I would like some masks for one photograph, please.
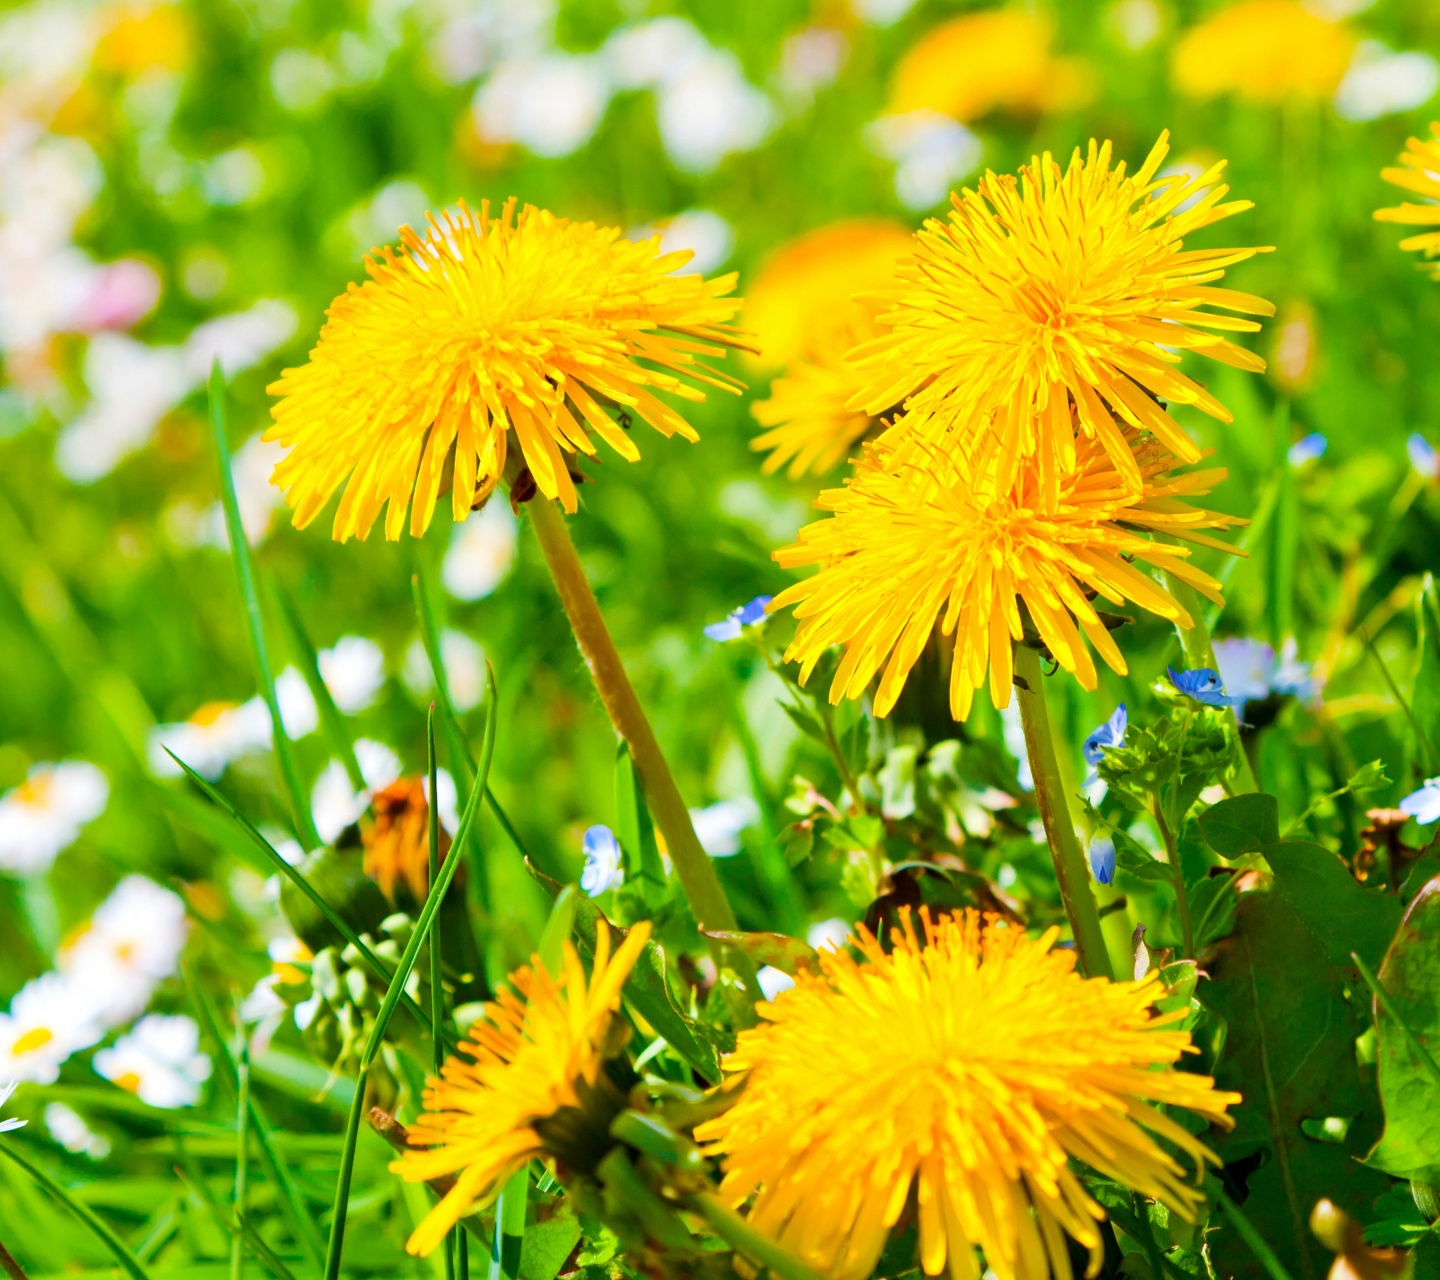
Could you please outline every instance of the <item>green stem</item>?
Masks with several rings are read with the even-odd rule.
[[[227,432],[224,377],[217,359],[212,369],[209,386],[209,409],[219,464],[222,499],[231,552],[244,609],[251,647],[263,695],[271,716],[274,751],[295,812],[296,832],[308,852],[321,846],[290,739],[285,729],[268,654],[258,592],[248,539],[243,526],[235,490]]]
[[[597,602],[587,580],[559,506],[539,496],[527,504],[535,532],[581,652],[616,732],[627,742],[657,825],[665,836],[672,863],[701,932],[737,931],[737,922],[712,863],[696,836],[689,812],[644,711],[629,680]],[[753,968],[743,956],[710,940],[717,963],[735,970],[753,998],[760,998]]]
[[[1219,668],[1205,614],[1206,604],[1194,587],[1169,572],[1164,572],[1165,585],[1178,604],[1191,616],[1191,628],[1176,627],[1187,669],[1194,670],[1207,668],[1218,672]],[[1227,789],[1232,794],[1255,793],[1259,788],[1242,739],[1237,745],[1233,779],[1227,781]]]
[[[436,1077],[440,1076],[445,1060],[445,1041],[438,1031],[445,1023],[441,919],[438,914],[432,927],[429,947],[432,1027],[438,1029],[433,1041],[433,1060]],[[435,885],[440,871],[437,772],[435,744],[435,707],[432,702],[427,718],[427,772],[429,788],[428,823],[428,885]],[[456,1230],[451,1230],[444,1244],[444,1260],[446,1280],[454,1280]],[[459,848],[452,850],[452,856],[458,859],[461,855]]]
[[[1246,1244],[1272,1280],[1291,1280],[1290,1276],[1274,1252],[1244,1214],[1222,1190],[1218,1195],[1217,1205],[1236,1232]]]
[[[1192,958],[1195,952],[1194,937],[1190,906],[1177,844],[1169,823],[1165,819],[1159,796],[1155,796],[1152,805],[1152,813],[1166,850],[1181,928],[1183,953],[1182,958]]]
[[[1016,689],[1036,796],[1055,869],[1060,893],[1070,922],[1080,967],[1088,977],[1114,977],[1101,927],[1087,863],[1072,821],[1060,773],[1044,691],[1038,652],[1024,644],[1014,646]]]
[[[820,1280],[819,1274],[789,1252],[752,1227],[738,1214],[713,1193],[702,1192],[690,1197],[689,1207],[702,1217],[717,1235],[750,1260],[767,1268],[772,1275],[783,1280]]]

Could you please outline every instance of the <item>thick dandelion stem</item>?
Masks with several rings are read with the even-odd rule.
[[[1164,575],[1166,588],[1176,601],[1191,616],[1192,624],[1188,629],[1177,624],[1176,629],[1187,668],[1193,670],[1207,668],[1218,672],[1219,668],[1205,615],[1206,604],[1194,587],[1167,571]],[[1237,746],[1233,777],[1227,781],[1227,788],[1232,794],[1251,793],[1260,790],[1242,741]]]
[[[1014,664],[1017,694],[1037,801],[1052,856],[1060,892],[1071,927],[1081,970],[1089,977],[1113,977],[1085,857],[1072,820],[1060,772],[1043,686],[1038,652],[1024,644],[1016,644]]]
[[[711,861],[696,836],[688,810],[648,720],[628,678],[595,597],[586,578],[559,506],[538,496],[527,504],[538,540],[581,651],[614,728],[628,745],[654,818],[664,836],[673,865],[697,923],[706,932],[736,931],[736,919]],[[711,946],[718,960],[734,968],[754,996],[753,969],[739,954],[728,952],[712,939]]]

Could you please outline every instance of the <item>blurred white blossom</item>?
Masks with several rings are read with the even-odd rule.
[[[782,44],[777,80],[781,91],[791,98],[807,99],[820,89],[834,82],[848,57],[849,44],[844,32],[835,27],[812,24],[788,36]]]
[[[1415,109],[1429,101],[1440,87],[1440,63],[1430,54],[1418,51],[1395,53],[1379,41],[1365,40],[1358,45],[1345,75],[1335,94],[1334,103],[1337,114],[1347,120],[1366,121]]]
[[[320,674],[338,709],[349,716],[372,706],[385,682],[384,652],[374,640],[356,635],[348,635],[340,638],[333,647],[320,651],[317,657]]]
[[[927,209],[941,203],[960,181],[978,167],[983,155],[983,145],[971,131],[949,116],[924,109],[881,117],[868,126],[865,133],[866,141],[875,152],[896,163],[894,184],[897,197],[909,208],[915,210]]]
[[[696,835],[704,851],[712,857],[728,857],[737,854],[741,849],[740,836],[744,830],[759,821],[760,815],[759,807],[753,798],[746,796],[735,800],[723,800],[700,809],[691,809],[690,814]]]
[[[401,776],[401,760],[387,745],[368,739],[359,739],[354,744],[356,758],[365,787],[358,792],[352,785],[344,763],[333,758],[321,773],[312,790],[311,800],[312,814],[317,832],[324,843],[330,844],[348,827],[356,822],[368,806],[373,793],[395,782]]]
[[[451,703],[457,713],[462,714],[476,707],[483,696],[486,684],[485,655],[483,648],[467,634],[448,628],[440,636],[440,657],[445,670]],[[433,696],[435,689],[434,675],[423,642],[417,637],[407,649],[402,668],[402,682],[417,700],[424,701]]]
[[[37,764],[30,769],[25,782],[0,797],[0,871],[30,875],[46,872],[58,854],[75,841],[83,827],[104,812],[110,789],[104,773],[94,765],[83,761],[68,761],[55,764]]]
[[[50,1085],[58,1079],[60,1066],[75,1052],[95,1044],[103,1034],[92,993],[63,974],[51,972],[29,981],[13,998],[8,1012],[0,1014],[0,1079]]]
[[[104,1137],[93,1132],[80,1114],[65,1104],[58,1102],[52,1102],[47,1105],[43,1114],[46,1127],[53,1140],[72,1154],[84,1154],[94,1161],[103,1159],[111,1152],[111,1143]]]
[[[96,1071],[119,1086],[133,1093],[150,1106],[167,1109],[191,1106],[199,1101],[201,1086],[211,1075],[211,1062],[207,1055],[199,1051],[199,1028],[193,1020],[183,1015],[163,1015],[151,1014],[142,1019],[112,1046],[98,1051],[93,1058]]]
[[[542,156],[556,157],[570,154],[588,141],[598,127],[609,101],[609,85],[602,62],[597,57],[552,51],[537,58],[507,62],[496,68],[478,89],[472,109],[479,138],[490,143],[517,143]]]
[[[472,601],[485,598],[492,594],[509,574],[515,562],[518,538],[518,523],[507,502],[493,500],[454,529],[441,571],[442,582],[447,592],[459,600]]]

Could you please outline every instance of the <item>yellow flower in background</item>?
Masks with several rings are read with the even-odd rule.
[[[460,520],[499,483],[512,431],[541,492],[574,513],[578,502],[564,453],[597,453],[587,427],[629,461],[639,458],[638,448],[606,408],[632,414],[666,435],[699,438],[682,416],[654,395],[657,390],[698,402],[705,394],[682,378],[733,391],[741,384],[701,362],[736,344],[734,274],[712,280],[672,273],[689,259],[685,253],[660,254],[658,239],[632,244],[616,229],[570,221],[527,205],[517,216],[513,199],[492,219],[488,205],[446,214],[422,236],[404,226],[399,254],[387,247],[365,260],[370,279],[336,298],[307,365],[286,371],[268,390],[281,397],[266,437],[289,450],[272,475],[293,509],[296,527],[308,525],[344,483],[333,529],[334,538],[366,537],[386,503],[385,537],[398,539],[413,497],[410,528],[417,537],[429,526],[442,485],[451,484],[453,518]]]
[[[408,1181],[417,1182],[458,1174],[455,1184],[414,1231],[406,1247],[412,1255],[428,1255],[467,1211],[491,1203],[509,1177],[532,1159],[551,1157],[537,1127],[561,1109],[583,1106],[576,1084],[595,1085],[606,1058],[606,1042],[623,984],[650,934],[647,921],[634,926],[612,958],[609,929],[600,921],[589,983],[573,945],[566,942],[562,973],[555,979],[537,962],[510,975],[514,991],[505,990],[473,1027],[457,1055],[447,1061],[438,1080],[432,1080],[424,1096],[424,1112],[410,1130],[410,1142],[428,1150],[412,1149],[390,1167]]]
[[[1353,33],[1341,24],[1323,19],[1295,0],[1244,0],[1188,30],[1173,51],[1172,72],[1176,87],[1184,94],[1201,99],[1231,93],[1250,101],[1273,104],[1293,98],[1325,101],[1335,92],[1347,69],[1357,40]]]
[[[1052,52],[1053,26],[1046,18],[1014,7],[962,15],[932,28],[902,58],[893,72],[888,115],[928,109],[967,123],[998,109],[1032,114],[1084,105],[1092,95],[1092,75],[1081,59],[1056,57]]]
[[[766,368],[779,368],[817,349],[828,350],[836,346],[835,335],[851,332],[856,324],[871,320],[872,310],[855,301],[856,295],[880,290],[895,284],[895,268],[912,248],[912,233],[903,224],[889,219],[867,218],[844,221],[813,230],[780,247],[763,264],[746,292],[741,323],[757,349],[754,360]]]
[[[895,285],[897,265],[911,248],[912,234],[898,222],[882,219],[857,219],[819,228],[781,247],[765,264],[747,294],[742,323],[754,335],[761,364],[787,367],[772,385],[770,397],[751,406],[753,415],[766,430],[752,442],[752,449],[770,454],[761,468],[768,474],[787,465],[791,478],[833,469],[876,422],[875,416],[848,406],[864,384],[864,377],[846,358],[851,348],[884,332],[864,296]]]
[[[881,442],[868,448],[845,487],[822,492],[816,507],[835,514],[801,529],[797,543],[774,553],[782,566],[817,565],[818,572],[775,597],[771,610],[793,605],[799,625],[784,659],[800,662],[803,683],[828,647],[842,644],[846,651],[828,691],[831,702],[862,696],[875,674],[881,673],[873,704],[876,716],[888,715],[939,619],[944,633],[955,636],[948,701],[955,720],[967,719],[976,689],[988,679],[995,706],[1008,706],[1013,677],[1013,642],[1021,640],[1027,619],[1058,663],[1094,690],[1098,675],[1085,640],[1121,675],[1128,669],[1091,597],[1119,606],[1129,601],[1187,628],[1193,620],[1164,588],[1132,561],[1167,570],[1218,603],[1219,583],[1189,563],[1189,549],[1146,537],[1147,530],[1226,550],[1231,548],[1199,531],[1228,529],[1245,521],[1190,506],[1179,499],[1206,493],[1226,475],[1220,468],[1172,476],[1172,460],[1155,441],[1131,440],[1142,488],[1129,490],[1108,454],[1091,438],[1077,442],[1075,465],[1051,486],[1031,461],[1008,488],[976,475],[957,440],[942,440],[903,451]]]
[[[135,76],[151,70],[181,71],[189,61],[190,33],[184,14],[178,4],[118,5],[107,14],[106,29],[95,49],[93,63],[97,69],[124,76]]]
[[[1263,371],[1265,361],[1223,335],[1257,331],[1258,323],[1205,308],[1255,315],[1272,315],[1274,307],[1260,297],[1214,286],[1226,268],[1267,250],[1252,248],[1183,249],[1183,237],[1253,207],[1249,201],[1224,201],[1223,160],[1196,176],[1155,177],[1169,149],[1164,133],[1140,169],[1130,176],[1122,162],[1112,167],[1110,143],[1075,152],[1066,170],[1047,152],[1013,175],[989,173],[955,198],[947,223],[928,219],[880,318],[892,330],[851,354],[870,377],[854,406],[875,414],[903,401],[905,411],[889,434],[933,437],[958,423],[978,440],[972,459],[978,477],[998,467],[997,483],[1005,489],[1024,458],[1038,457],[1043,477],[1058,477],[1073,468],[1077,436],[1099,439],[1130,488],[1140,482],[1123,429],[1148,429],[1182,462],[1196,461],[1199,448],[1159,401],[1190,405],[1224,422],[1232,416],[1214,396],[1176,367],[1187,349],[1244,370]]]
[[[766,430],[750,443],[753,450],[770,453],[762,465],[763,473],[772,473],[787,465],[790,478],[798,478],[807,473],[822,474],[843,462],[850,450],[879,421],[876,416],[850,408],[850,401],[863,389],[863,375],[846,357],[855,346],[880,334],[880,326],[866,313],[853,315],[849,324],[832,326],[772,384],[769,398],[752,404],[752,414]]]
[[[725,1164],[721,1194],[736,1206],[757,1195],[747,1219],[823,1274],[839,1280],[863,1280],[876,1265],[891,1229],[916,1190],[920,1258],[925,1274],[980,1280],[977,1246],[998,1280],[1043,1280],[1052,1273],[1069,1280],[1066,1233],[1090,1251],[1092,1273],[1103,1256],[1097,1222],[1106,1216],[1070,1167],[1072,1158],[1193,1220],[1203,1195],[1184,1181],[1186,1169],[1155,1140],[1163,1137],[1199,1167],[1217,1160],[1203,1144],[1158,1108],[1181,1107],[1228,1128],[1226,1109],[1241,1099],[1215,1090],[1212,1079],[1172,1069],[1191,1046],[1190,1033],[1167,1028],[1180,1014],[1156,1015],[1153,1006],[1164,991],[1156,975],[1136,983],[1080,978],[1071,950],[1052,950],[1058,929],[1032,940],[1020,929],[970,911],[935,922],[923,914],[921,938],[907,915],[889,953],[862,927],[857,942],[862,959],[832,948],[819,952],[820,973],[797,974],[795,986],[759,1010],[765,1022],[743,1032],[725,1067],[746,1081],[736,1105],[695,1132]]]
[[[1377,221],[1440,229],[1440,123],[1431,122],[1431,140],[1410,138],[1398,161],[1401,167],[1383,169],[1381,175],[1384,180],[1426,199],[1428,203],[1421,204],[1406,202],[1398,206],[1377,210],[1374,215]],[[1400,248],[1407,250],[1419,250],[1428,260],[1440,255],[1440,230],[1429,230],[1401,241]],[[1440,269],[1431,266],[1432,273],[1440,274]]]

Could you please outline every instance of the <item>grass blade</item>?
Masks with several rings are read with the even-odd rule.
[[[236,1163],[232,1204],[235,1221],[238,1225],[245,1225],[248,1170],[249,1120],[249,1052],[242,1028],[239,1028],[237,1062]],[[242,1280],[244,1268],[244,1243],[238,1235],[232,1239],[230,1266],[231,1280]]]
[[[446,859],[432,882],[426,900],[379,1009],[361,1057],[356,1091],[348,1117],[325,1269],[325,1280],[337,1280],[343,1251],[345,1220],[361,1116],[364,1112],[365,1079],[394,1013],[400,1002],[419,953],[435,923],[442,902],[462,861],[458,854]],[[455,847],[463,846],[474,823],[494,755],[497,715],[494,671],[487,664],[488,692],[483,745],[475,783],[472,788],[454,840]]]
[[[1429,1073],[1436,1085],[1440,1087],[1440,1065],[1399,1014],[1379,980],[1360,956],[1352,951],[1351,957],[1383,1013],[1393,1021],[1402,1033],[1409,1047]]]
[[[438,780],[435,745],[435,705],[432,701],[427,716],[427,774],[430,800],[428,806],[428,884],[432,886],[436,883],[440,867],[439,843]],[[442,922],[437,914],[429,944],[432,1026],[440,1029],[444,1024],[443,958],[442,953]],[[451,1230],[443,1245],[446,1280],[454,1280],[457,1231]],[[445,1062],[445,1044],[438,1034],[434,1039],[434,1069],[438,1077]],[[457,860],[461,855],[459,847],[452,847],[452,856]]]
[[[449,751],[457,769],[463,764],[468,771],[467,781],[472,780],[476,772],[476,763],[450,700],[447,675],[440,647],[434,611],[424,579],[420,573],[411,576],[422,641],[431,667]],[[498,822],[523,859],[530,857],[527,847],[487,783],[485,790],[485,798]]]
[[[286,1265],[243,1220],[237,1221],[226,1215],[197,1176],[191,1177],[176,1165],[173,1172],[181,1184],[196,1197],[220,1226],[232,1237],[232,1241],[248,1251],[279,1280],[296,1280],[294,1274]]]
[[[25,1273],[15,1258],[11,1255],[2,1242],[0,1242],[0,1268],[10,1280],[27,1280]]]
[[[217,359],[212,369],[209,384],[209,411],[219,465],[222,499],[231,552],[244,609],[247,628],[263,696],[269,709],[272,723],[274,749],[282,777],[295,811],[296,831],[308,851],[319,847],[320,843],[289,738],[285,730],[268,655],[253,563],[236,496],[227,432],[224,376]]]
[[[272,1126],[252,1091],[246,1088],[245,1111],[266,1173],[274,1185],[295,1237],[311,1266],[318,1271],[322,1263],[323,1249],[316,1227],[297,1185],[275,1146]],[[222,1032],[215,1011],[191,972],[187,968],[182,970],[184,981],[205,1032],[216,1049],[222,1078],[233,1096],[239,1097],[241,1085],[240,1069]],[[248,1048],[245,1074],[249,1075]]]
[[[0,1142],[0,1152],[15,1163],[54,1199],[72,1212],[105,1245],[121,1268],[134,1280],[150,1280],[150,1274],[135,1255],[116,1233],[87,1206],[77,1200],[62,1186],[41,1169],[19,1154],[15,1142]]]
[[[1246,1244],[1272,1280],[1292,1280],[1280,1260],[1239,1208],[1222,1190],[1218,1195],[1217,1205],[1236,1232]]]
[[[319,668],[318,654],[292,596],[280,583],[274,582],[272,589],[290,635],[293,649],[299,660],[300,669],[315,699],[323,728],[334,752],[344,766],[352,786],[359,792],[367,789],[354,748],[352,737]]]
[[[311,885],[297,868],[292,866],[274,849],[260,832],[242,816],[216,788],[167,748],[167,753],[211,802],[228,816],[264,855],[272,867],[290,880],[324,915],[328,921],[360,955],[368,967],[383,981],[390,982],[392,975],[375,953]],[[429,1033],[434,1034],[434,1029],[428,1016],[412,998],[402,993],[401,1003]]]

